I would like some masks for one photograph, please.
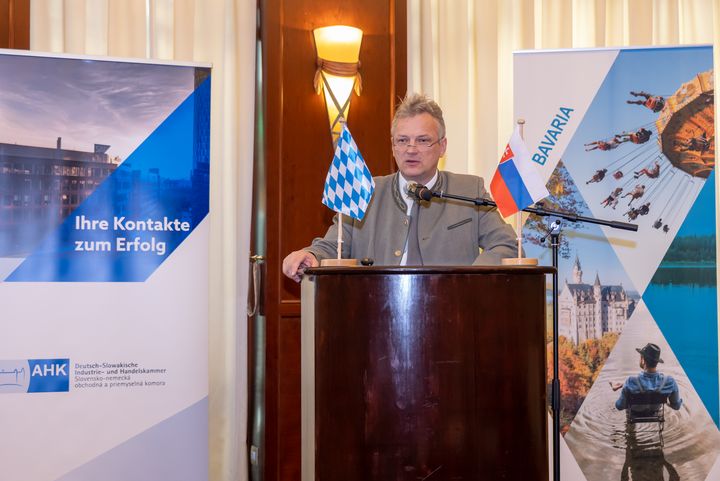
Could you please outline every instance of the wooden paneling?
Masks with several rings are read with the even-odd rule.
[[[0,48],[23,49],[29,49],[30,45],[30,0],[0,0]]]
[[[360,55],[363,91],[361,96],[352,96],[348,125],[372,173],[378,175],[391,173],[395,167],[389,140],[390,127],[394,106],[406,91],[406,0],[260,0],[263,87],[261,132],[266,176],[265,190],[266,259],[267,273],[265,290],[266,324],[264,479],[268,481],[299,479],[300,461],[299,286],[281,275],[281,263],[286,254],[307,245],[315,237],[324,233],[331,221],[332,213],[320,203],[324,181],[332,156],[332,142],[323,98],[315,94],[312,83],[315,70],[315,52],[311,29],[334,24],[345,24],[361,28],[364,33]]]
[[[300,317],[283,317],[279,327],[278,336],[278,393],[282,395],[278,396],[278,441],[277,445],[278,457],[278,479],[285,480],[300,480],[300,465],[298,461],[301,450],[301,442],[300,391],[301,361],[298,346],[300,335]],[[297,453],[298,458],[287,455]]]

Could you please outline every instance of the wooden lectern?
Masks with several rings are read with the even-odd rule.
[[[302,481],[532,480],[548,480],[546,369],[545,275],[554,271],[547,267],[366,267],[352,268],[330,267],[308,269],[302,285]]]

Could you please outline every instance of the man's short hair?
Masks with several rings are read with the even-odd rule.
[[[401,119],[413,117],[424,113],[428,113],[437,121],[439,138],[444,138],[446,131],[442,110],[436,102],[423,94],[417,93],[410,93],[405,96],[396,109],[391,128],[391,134],[394,135],[397,123]]]

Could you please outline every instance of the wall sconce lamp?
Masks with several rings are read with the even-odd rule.
[[[359,96],[363,87],[359,70],[359,53],[363,32],[358,28],[346,26],[328,26],[313,30],[317,56],[317,67],[314,80],[314,86],[317,94],[324,92],[325,99],[333,142],[335,143],[342,129],[342,123],[348,118],[351,94],[353,89]]]

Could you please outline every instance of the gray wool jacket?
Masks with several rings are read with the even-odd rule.
[[[425,266],[464,265],[499,265],[502,258],[517,257],[517,243],[515,231],[501,218],[496,209],[448,199],[433,198],[430,202],[421,202],[420,207],[418,231],[420,251]],[[410,218],[406,213],[408,209],[403,196],[399,190],[399,173],[386,176],[375,177],[375,190],[362,222],[343,215],[343,258],[372,259],[375,265],[386,266],[400,265],[409,231]],[[433,190],[474,198],[486,196],[483,179],[479,177],[440,171]],[[324,237],[314,239],[311,246],[304,248],[320,260],[337,257],[337,230],[338,215],[334,216],[333,222]]]

